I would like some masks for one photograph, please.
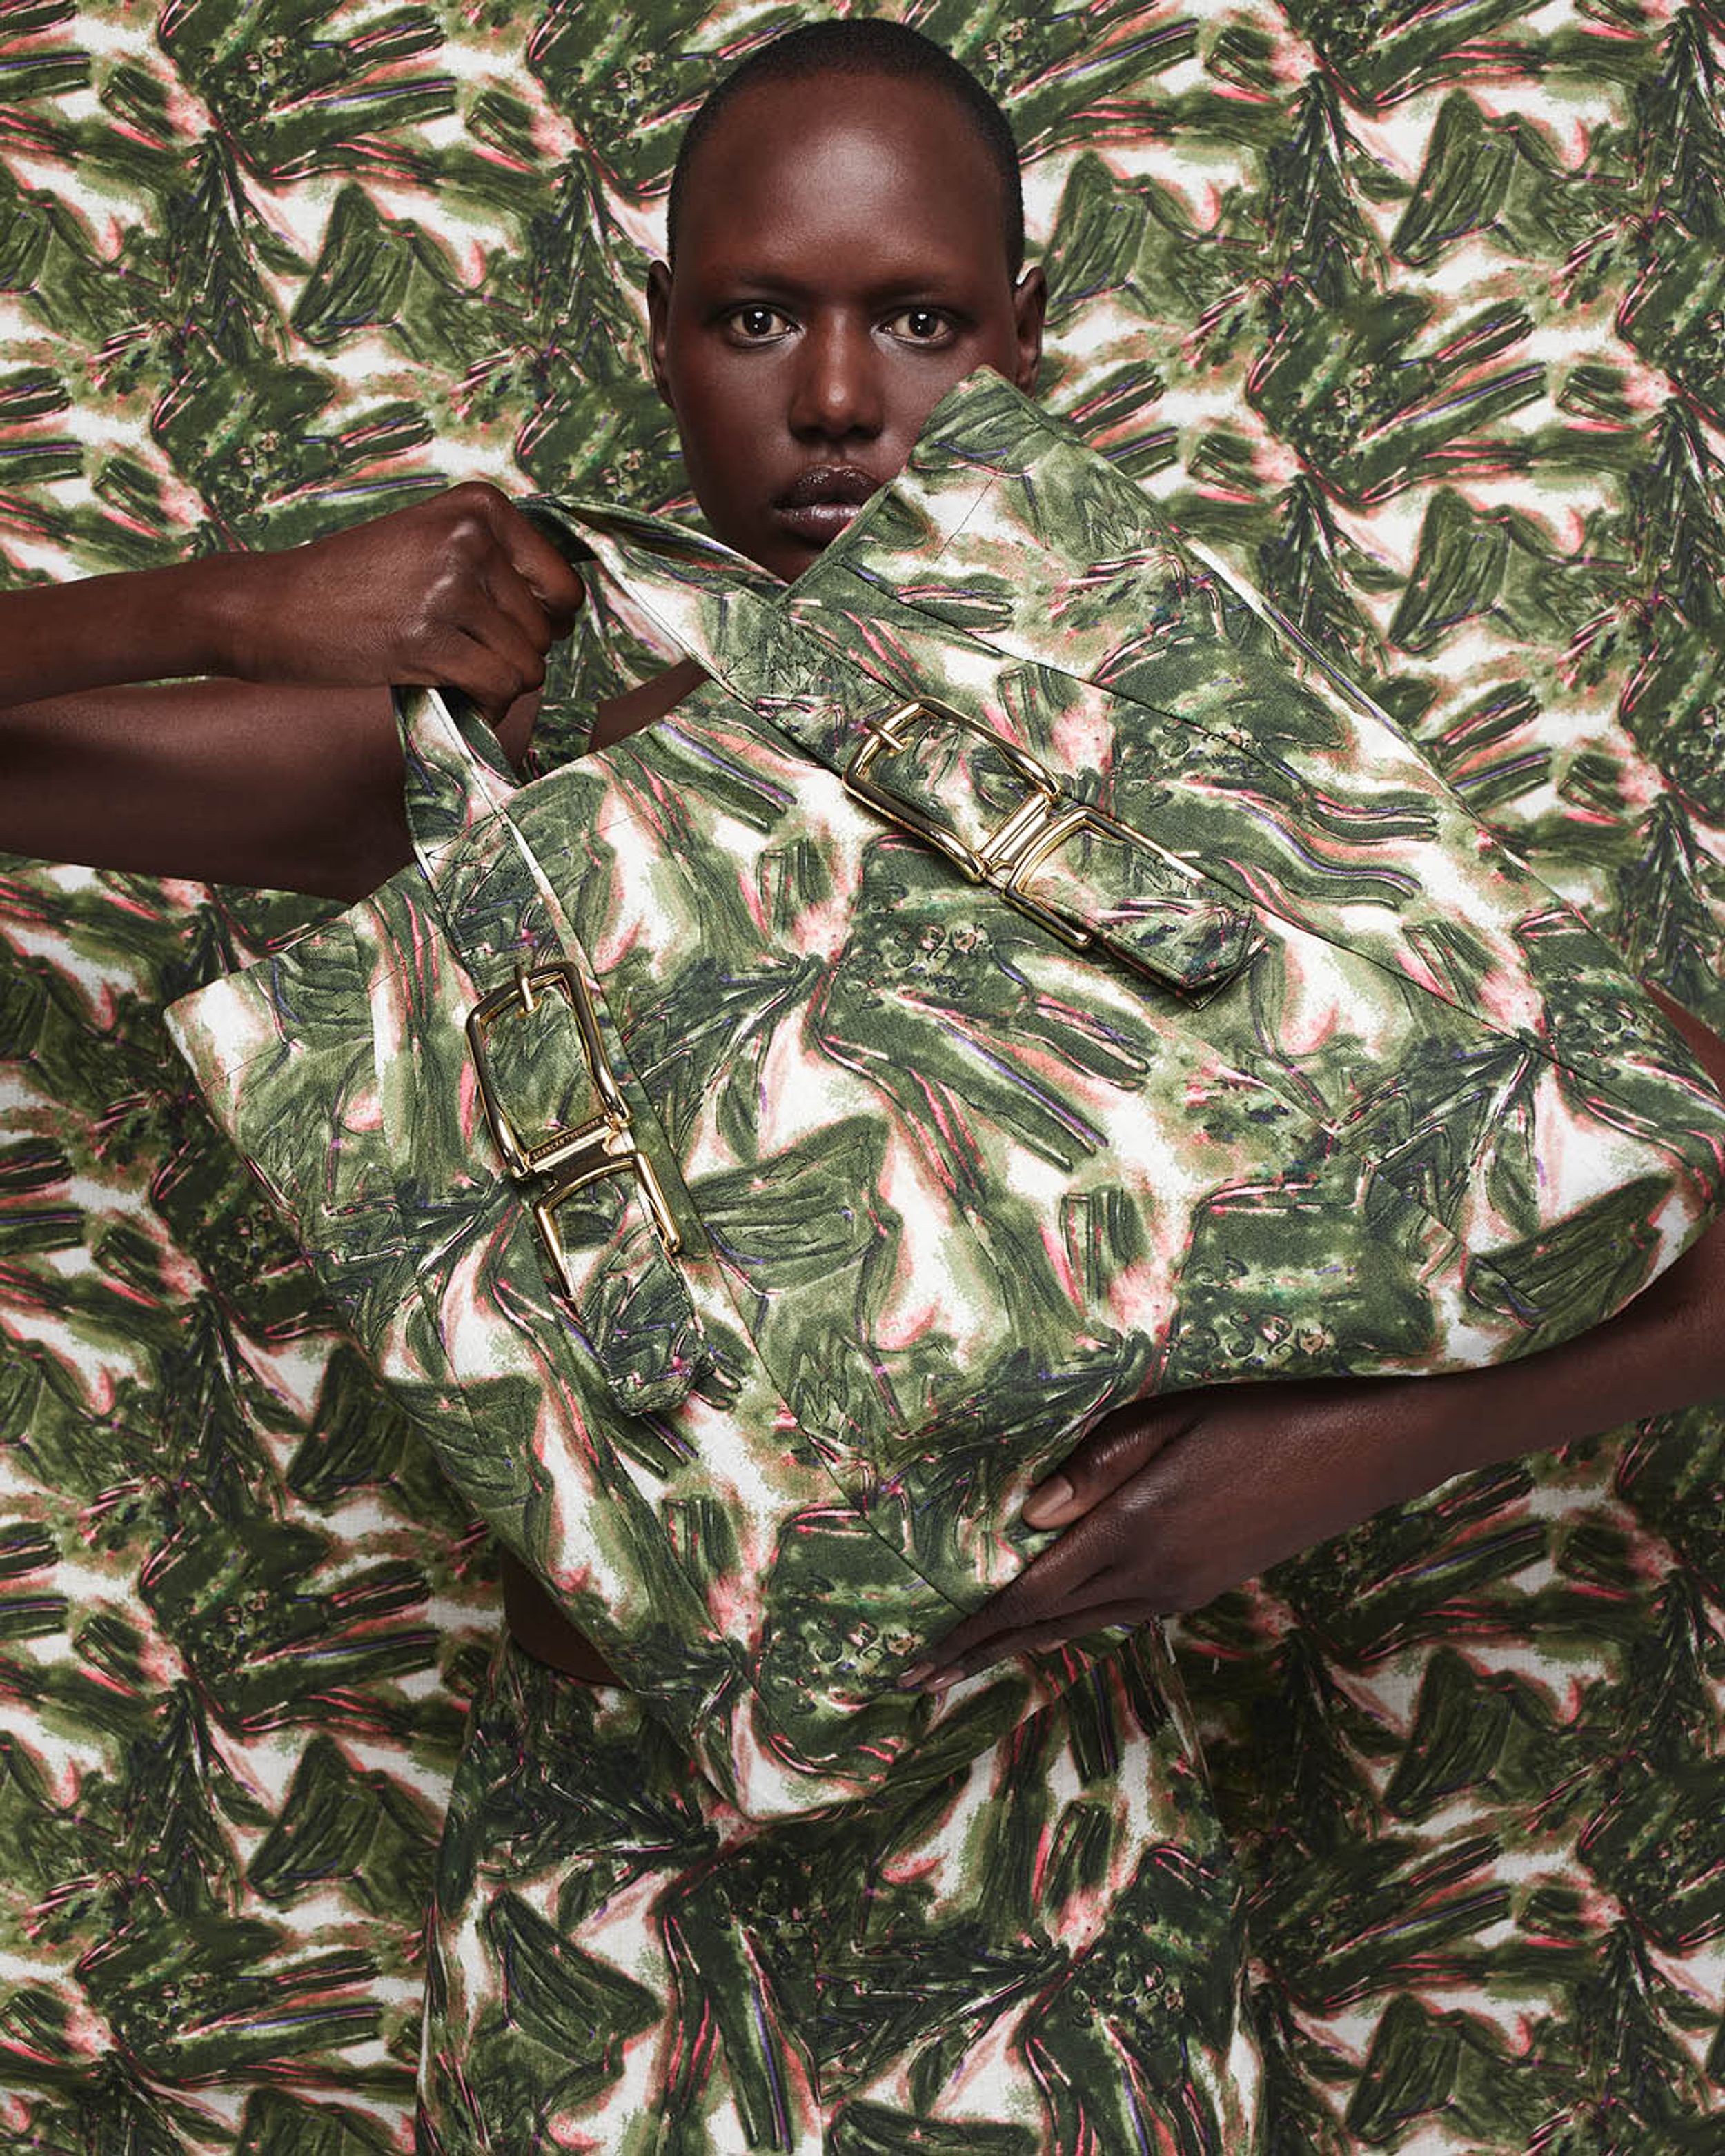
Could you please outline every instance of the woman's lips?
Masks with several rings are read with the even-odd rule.
[[[860,504],[820,501],[794,508],[775,503],[773,514],[780,526],[811,547],[824,547],[845,530],[860,512]]]
[[[863,506],[879,489],[882,482],[859,467],[818,465],[798,475],[772,504],[773,516],[780,526],[805,544],[818,548],[825,547],[850,525]]]

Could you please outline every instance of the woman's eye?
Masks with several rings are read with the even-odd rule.
[[[911,343],[930,345],[945,342],[952,335],[952,323],[943,312],[932,307],[914,306],[901,310],[885,325],[889,333]]]
[[[792,326],[787,317],[777,310],[763,304],[752,304],[735,309],[729,318],[732,328],[746,341],[765,341],[783,334]]]

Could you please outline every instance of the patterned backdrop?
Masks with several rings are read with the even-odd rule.
[[[1005,97],[1029,155],[1031,219],[1053,285],[1049,398],[1371,685],[1456,786],[1660,983],[1725,1028],[1725,762],[1718,670],[1725,545],[1725,17],[1713,0],[1262,0],[1194,7],[937,0],[903,9]],[[70,2156],[367,2156],[408,2148],[421,1908],[443,1791],[495,1617],[485,1543],[319,1312],[305,1273],[181,1081],[157,1015],[165,999],[305,924],[311,901],[3,861],[0,884],[0,2146]],[[13,584],[297,539],[465,476],[676,501],[675,446],[642,371],[642,286],[680,125],[726,57],[798,18],[770,5],[365,0],[0,0],[0,574]],[[1249,1858],[1277,2155],[1358,2148],[1574,2156],[1725,2150],[1725,1419],[1702,1409],[1450,1484],[1189,1620],[1182,1648],[1224,1806]]]

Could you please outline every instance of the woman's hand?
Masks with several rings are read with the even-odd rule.
[[[220,670],[254,681],[354,686],[396,683],[449,686],[466,692],[494,721],[520,696],[542,685],[545,656],[553,641],[567,634],[583,597],[581,583],[557,551],[495,488],[470,481],[388,516],[276,554],[228,557],[208,565],[227,571],[219,619],[228,657]]]
[[[0,712],[114,687],[213,677],[278,686],[380,690],[392,683],[451,686],[470,695],[495,723],[511,702],[541,685],[549,644],[568,629],[582,598],[582,584],[558,552],[495,487],[472,481],[370,521],[279,552],[216,554],[166,567],[0,593]]]
[[[1027,1525],[1063,1529],[1057,1539],[968,1620],[951,1629],[899,1682],[937,1689],[1010,1654],[1048,1649],[1097,1628],[1196,1608],[1229,1587],[1458,1473],[1567,1443],[1618,1424],[1725,1397],[1725,1219],[1718,1220],[1618,1315],[1566,1343],[1496,1367],[1426,1378],[1254,1383],[1210,1389],[1126,1406],[1102,1419],[1024,1504]],[[1685,1014],[1675,1013],[1716,1083],[1725,1079],[1725,1046]]]
[[[1251,1383],[1211,1389],[1131,1405],[1106,1417],[1024,1504],[1025,1523],[1065,1532],[977,1613],[947,1634],[901,1682],[937,1689],[1007,1655],[1049,1649],[1096,1629],[1195,1608],[1274,1563],[1431,1486],[1469,1462],[1447,1407],[1457,1381],[1438,1378]]]
[[[472,482],[358,526],[283,552],[210,556],[172,567],[0,593],[0,743],[7,773],[0,796],[0,849],[141,873],[245,883],[350,899],[373,888],[409,857],[390,684],[449,685],[473,697],[515,758],[526,743],[550,644],[569,627],[583,588],[559,553],[495,488]]]

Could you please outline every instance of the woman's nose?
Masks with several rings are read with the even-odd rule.
[[[807,326],[801,339],[789,419],[792,432],[798,437],[840,440],[850,436],[878,435],[884,424],[883,387],[880,377],[880,357],[867,324],[819,319]]]

